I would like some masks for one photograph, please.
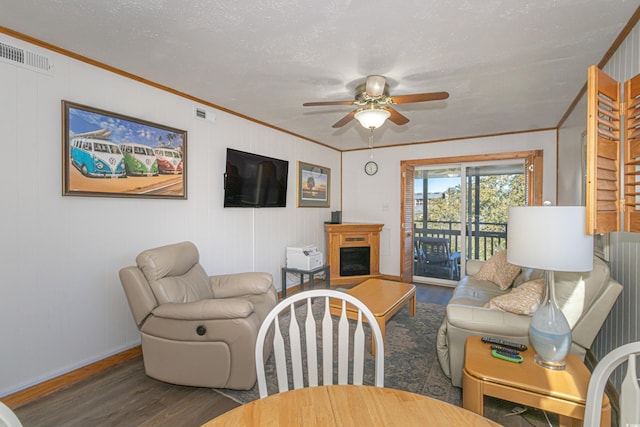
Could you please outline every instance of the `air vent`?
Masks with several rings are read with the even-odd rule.
[[[18,66],[49,75],[53,75],[54,68],[53,59],[47,56],[40,54],[28,49],[24,48],[1,35],[0,36],[0,61]]]
[[[215,122],[215,116],[212,110],[207,109],[200,107],[195,107],[195,117],[204,120]]]

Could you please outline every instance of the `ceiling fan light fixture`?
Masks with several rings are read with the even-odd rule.
[[[373,130],[382,126],[386,120],[391,114],[388,110],[384,109],[375,108],[371,109],[366,109],[356,112],[354,117],[358,120],[363,127],[367,129]]]

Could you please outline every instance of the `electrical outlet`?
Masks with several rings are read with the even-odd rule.
[[[390,203],[386,202],[382,204],[382,211],[389,211],[390,209]]]

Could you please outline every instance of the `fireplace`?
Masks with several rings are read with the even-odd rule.
[[[379,270],[380,259],[380,235],[383,225],[379,224],[350,223],[334,224],[325,223],[327,262],[330,266],[330,278],[331,284],[354,284],[359,283],[369,278],[381,277]]]
[[[344,247],[340,248],[340,276],[347,276],[370,275],[370,246],[364,247]]]

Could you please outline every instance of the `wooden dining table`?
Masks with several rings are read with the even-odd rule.
[[[449,427],[460,426],[499,426],[499,424],[463,408],[432,398],[400,390],[370,386],[340,385],[302,388],[272,395],[245,404],[207,422],[201,427],[230,426],[301,426],[309,427],[318,426],[326,427],[333,426],[445,426]]]

